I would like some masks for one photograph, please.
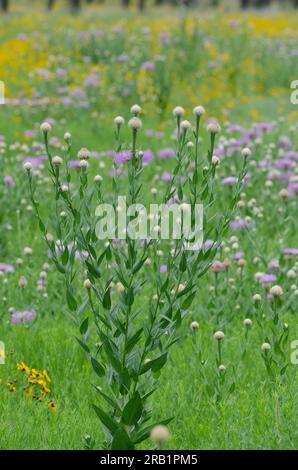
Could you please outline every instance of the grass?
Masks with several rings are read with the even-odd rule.
[[[172,435],[166,448],[173,449],[296,449],[298,440],[296,425],[298,412],[295,400],[295,392],[297,385],[297,374],[292,365],[290,382],[280,389],[280,420],[276,422],[276,404],[274,394],[268,382],[259,351],[263,336],[258,332],[252,331],[247,357],[244,363],[239,359],[239,351],[243,342],[241,321],[237,320],[235,326],[228,330],[229,338],[224,346],[225,363],[229,366],[227,374],[232,381],[236,381],[236,390],[219,407],[211,406],[206,394],[206,388],[201,376],[202,369],[206,369],[207,378],[212,383],[217,372],[214,357],[216,345],[212,337],[212,323],[202,325],[202,335],[211,337],[203,355],[208,361],[207,366],[202,367],[188,329],[184,329],[179,343],[172,351],[168,369],[162,375],[160,388],[154,397],[153,412],[157,421],[162,416],[176,416],[170,428]],[[91,410],[91,404],[96,401],[96,393],[92,391],[94,376],[74,338],[78,331],[57,311],[58,319],[48,318],[28,329],[17,327],[12,331],[2,330],[2,335],[5,339],[7,351],[12,352],[5,370],[5,375],[16,376],[15,363],[23,360],[33,367],[40,368],[47,367],[53,379],[53,393],[59,408],[56,414],[38,403],[25,399],[21,391],[14,394],[1,390],[1,412],[2,420],[1,449],[83,449],[83,435],[90,434],[99,448],[102,434],[98,420]]]
[[[216,259],[230,258],[231,264],[228,273],[220,273],[218,295],[214,293],[214,274],[210,272],[200,281],[196,298],[182,326],[178,343],[172,348],[169,361],[161,375],[159,388],[152,397],[153,423],[172,415],[173,420],[169,426],[171,437],[165,445],[166,449],[296,449],[298,444],[297,421],[297,367],[290,362],[291,342],[297,338],[297,256],[287,259],[282,253],[285,247],[297,247],[297,203],[294,195],[286,204],[278,194],[288,182],[273,179],[272,187],[267,184],[280,156],[279,141],[282,135],[293,140],[293,150],[297,150],[297,111],[289,101],[289,83],[297,77],[297,58],[290,55],[297,42],[296,15],[270,16],[244,15],[234,12],[227,19],[205,13],[200,18],[165,10],[160,17],[154,11],[141,18],[132,13],[121,18],[110,9],[99,9],[74,18],[59,12],[49,18],[15,15],[5,18],[0,45],[0,62],[9,100],[32,97],[38,92],[51,100],[44,105],[19,103],[0,108],[1,130],[8,144],[1,146],[0,190],[1,214],[0,262],[13,263],[16,273],[2,275],[0,279],[0,339],[5,343],[6,363],[0,366],[0,408],[1,420],[0,449],[84,449],[84,436],[91,435],[96,449],[101,448],[103,435],[100,424],[90,406],[99,400],[93,385],[100,384],[76,339],[82,316],[71,316],[66,306],[64,281],[51,264],[48,270],[46,289],[39,290],[35,284],[49,259],[31,208],[22,163],[26,157],[43,155],[40,134],[26,135],[25,131],[37,131],[41,122],[49,117],[54,119],[54,135],[59,138],[51,143],[59,155],[62,151],[64,131],[71,131],[74,142],[73,156],[82,145],[100,153],[113,148],[113,119],[118,113],[129,117],[129,106],[135,102],[142,103],[144,129],[162,130],[163,136],[142,135],[142,148],[153,150],[155,160],[145,169],[144,198],[148,200],[151,186],[163,189],[162,173],[173,170],[173,161],[158,159],[159,149],[174,146],[171,136],[173,130],[172,107],[178,104],[184,105],[190,120],[192,107],[202,102],[207,108],[208,116],[218,116],[223,126],[221,145],[238,134],[228,132],[229,122],[252,130],[259,121],[275,122],[275,128],[252,143],[253,155],[249,170],[251,180],[243,191],[244,207],[237,212],[240,218],[250,217],[257,227],[253,230],[229,231]],[[272,353],[279,366],[287,364],[287,370],[274,384],[267,374],[260,345],[266,340],[272,343],[276,331],[272,321],[272,304],[267,299],[267,292],[256,279],[257,272],[269,272],[268,263],[278,258],[277,281],[283,288],[278,335],[288,327],[283,358],[275,349]],[[51,396],[58,408],[54,413],[46,405],[25,397],[22,388],[22,373],[16,370],[21,361],[39,370],[47,369],[52,379]],[[242,143],[234,155],[223,157],[215,183],[218,209],[223,210],[231,196],[230,188],[221,185],[221,180],[237,172]],[[38,185],[43,215],[51,219],[53,213],[52,190],[45,170],[41,168]],[[107,182],[104,190],[111,194],[111,158],[105,154],[101,159],[93,158],[89,169],[92,176],[99,171]],[[10,325],[10,308],[19,310],[36,309],[37,319],[30,325]],[[72,91],[80,87],[86,94],[87,106],[79,107],[74,98],[70,106],[62,105],[57,87],[66,87],[65,96],[72,97]],[[216,364],[217,345],[212,333],[219,329],[225,332],[222,361],[227,370],[221,375]],[[165,54],[167,67],[148,74],[142,72],[141,64],[149,60],[158,63],[161,54]],[[148,306],[152,293],[144,287],[137,306]],[[162,47],[158,38],[165,31],[170,31],[173,43]],[[95,89],[83,85],[90,73],[100,77]],[[247,263],[241,274],[234,257],[240,250]],[[17,392],[10,392],[5,382],[18,377]],[[9,191],[2,182],[7,174],[13,177],[15,185]],[[245,341],[244,318],[252,318],[253,325]],[[116,59],[125,52],[129,56],[127,65],[120,66]],[[91,30],[104,30],[103,36],[95,44]],[[151,27],[150,40],[139,33],[145,25]],[[123,37],[111,30],[120,24],[126,28]],[[228,24],[235,16],[241,24],[235,31]],[[28,285],[22,290],[19,285],[20,275],[27,277]],[[263,296],[259,308],[252,299],[256,292]],[[35,72],[40,69],[49,70],[49,77],[44,79]],[[56,76],[57,67],[67,70],[67,78]],[[22,251],[27,246],[34,248],[32,256],[27,258]],[[194,319],[201,324],[195,333],[189,328]],[[130,92],[125,96],[123,82],[131,84]],[[263,171],[258,164],[267,159],[269,167]],[[25,40],[15,39],[20,32],[28,34]],[[94,345],[96,338],[92,329],[89,344]],[[90,32],[78,41],[78,31]],[[16,261],[20,256],[24,262],[19,268]],[[291,175],[297,177],[297,161]],[[294,270],[294,277],[286,276],[290,269]],[[215,39],[204,45],[211,34]],[[218,61],[218,68],[207,65]],[[150,440],[143,447],[151,448]]]

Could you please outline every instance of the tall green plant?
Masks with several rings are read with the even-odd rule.
[[[110,449],[133,449],[148,438],[152,429],[150,399],[157,387],[160,374],[168,359],[170,347],[178,340],[178,331],[195,298],[200,279],[209,268],[222,238],[229,225],[230,219],[241,190],[241,185],[246,169],[246,156],[243,156],[243,164],[235,190],[225,213],[216,213],[214,179],[219,160],[214,154],[215,136],[220,130],[219,125],[213,122],[206,127],[210,137],[210,147],[206,157],[201,150],[199,137],[201,120],[206,110],[200,106],[194,109],[194,126],[183,119],[184,111],[180,106],[174,109],[177,132],[176,159],[172,178],[160,201],[169,205],[174,197],[181,204],[189,201],[193,215],[196,203],[204,204],[204,218],[205,240],[213,237],[213,245],[196,251],[186,251],[184,235],[178,240],[161,240],[150,238],[141,241],[132,239],[127,232],[125,240],[108,240],[104,242],[97,237],[97,228],[104,222],[94,215],[96,206],[109,201],[116,211],[120,188],[117,176],[113,179],[113,200],[105,192],[105,182],[98,174],[91,182],[88,170],[88,161],[90,154],[87,149],[81,149],[78,155],[80,162],[80,175],[78,185],[74,182],[68,168],[68,160],[71,154],[71,136],[65,133],[66,149],[64,157],[53,156],[49,144],[50,125],[44,122],[41,127],[44,137],[56,208],[53,220],[46,223],[42,220],[36,182],[30,163],[24,166],[27,172],[32,205],[35,209],[42,235],[51,253],[56,268],[65,278],[67,304],[79,325],[78,342],[85,352],[99,382],[95,387],[100,401],[92,406],[103,426],[106,437],[104,447]],[[129,147],[123,144],[121,135],[124,119],[120,117],[115,118],[115,150],[131,149],[131,159],[126,163],[128,170],[126,197],[128,205],[137,204],[143,201],[142,175],[147,170],[143,164],[139,141],[142,124],[139,116],[141,109],[136,105],[131,108],[132,116],[128,124],[131,131],[131,142]],[[161,254],[166,265],[166,273],[160,273]],[[56,242],[49,234],[50,224],[56,235]],[[171,418],[162,418],[159,424],[168,424]],[[127,223],[136,222],[136,213],[128,219]],[[144,289],[148,296],[148,303],[143,305]],[[95,334],[97,338],[96,345],[89,338]],[[80,254],[78,263],[76,259],[76,251]]]

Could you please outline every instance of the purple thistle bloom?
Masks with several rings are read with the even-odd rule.
[[[7,189],[9,190],[13,188],[15,184],[14,181],[13,177],[9,175],[5,175],[7,176],[4,176],[4,183]]]
[[[166,273],[167,271],[167,265],[164,265],[164,264],[160,266],[160,273]]]
[[[234,255],[234,259],[237,261],[242,258],[243,258],[244,254],[243,252],[238,252]]]
[[[295,193],[298,192],[298,182],[290,182],[288,186],[288,190]]]
[[[4,263],[0,263],[0,271],[6,273],[6,272],[11,273],[15,272],[14,271],[14,267],[10,264]]]
[[[144,150],[142,160],[143,163],[148,163],[153,160],[153,154],[151,150]]]
[[[283,253],[290,256],[298,256],[298,249],[296,248],[285,248],[284,250],[283,248]]]
[[[278,147],[286,149],[292,148],[293,146],[293,142],[286,136],[281,136],[279,139],[278,143]]]
[[[36,313],[33,309],[32,311],[19,311],[15,312],[12,314],[10,322],[11,322],[11,325],[15,325],[20,323],[24,323],[26,324],[32,322],[36,317]]]
[[[283,158],[284,159],[280,159],[276,160],[275,164],[277,168],[282,169],[293,169],[295,166],[295,162],[289,159]]]
[[[163,148],[165,149],[161,149],[158,154],[159,158],[164,159],[170,158],[174,158],[176,154],[175,150],[172,148]]]
[[[147,70],[151,71],[155,69],[155,65],[154,63],[149,61],[145,61],[141,66],[142,71],[143,70]]]
[[[68,166],[71,168],[80,168],[80,161],[78,160],[69,160],[68,162]]]
[[[168,172],[164,172],[161,177],[162,181],[168,182],[172,180],[173,176],[172,174]]]
[[[221,181],[223,185],[233,185],[237,183],[238,179],[237,177],[232,176],[224,178],[222,181]]]
[[[272,274],[264,274],[259,277],[259,282],[264,284],[268,283],[272,283],[272,282],[276,281],[277,278],[276,275]]]
[[[130,160],[132,156],[132,153],[129,151],[121,151],[114,156],[113,160],[116,165],[119,165],[124,163]]]

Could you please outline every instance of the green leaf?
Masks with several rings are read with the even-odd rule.
[[[185,299],[181,306],[181,307],[183,310],[187,310],[189,308],[193,301],[196,294],[196,292],[193,292],[192,294]]]
[[[163,367],[167,360],[167,353],[168,352],[164,353],[155,359],[152,360],[144,364],[141,370],[141,373],[139,374],[142,374],[146,372],[150,369],[154,372],[157,372]]]
[[[100,270],[96,267],[93,266],[90,262],[86,261],[85,262],[87,267],[90,274],[92,275],[96,278],[100,278],[101,276]]]
[[[68,262],[69,258],[69,252],[67,246],[64,249],[64,250],[61,256],[61,260],[64,267]]]
[[[120,412],[122,411],[120,407],[116,401],[114,398],[114,400],[103,392],[99,387],[95,387],[96,391],[100,394],[109,405],[117,411]]]
[[[108,288],[104,295],[102,303],[104,308],[107,310],[109,310],[111,307],[111,301],[110,292],[110,288]]]
[[[132,336],[128,339],[126,346],[126,353],[129,353],[134,347],[138,342],[139,341],[142,334],[143,333],[143,329],[141,328]]]
[[[87,331],[88,329],[89,319],[87,316],[82,322],[80,326],[80,332],[83,336]]]
[[[136,425],[141,416],[143,409],[143,404],[139,392],[135,392],[131,399],[128,402],[125,406],[122,415],[122,420],[125,425]]]
[[[125,303],[127,306],[131,306],[133,304],[134,300],[134,292],[132,288],[129,288],[125,293]]]
[[[95,372],[99,377],[103,377],[105,374],[105,370],[103,366],[93,357],[91,357],[91,363],[92,367]]]
[[[90,350],[86,343],[81,340],[80,339],[76,337],[76,339],[80,345],[84,350],[87,354],[90,354]]]
[[[66,296],[67,300],[67,303],[70,310],[75,311],[77,308],[77,303],[74,296],[69,288],[67,288]]]
[[[113,435],[115,434],[119,426],[117,422],[103,410],[99,407],[95,405],[92,405],[92,407],[102,423]]]
[[[182,254],[182,255],[179,267],[180,272],[185,272],[185,271],[187,267],[187,261],[186,256],[184,251]]]
[[[134,450],[134,445],[127,433],[123,428],[119,428],[114,435],[112,442],[112,450]]]

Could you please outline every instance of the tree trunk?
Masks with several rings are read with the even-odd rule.
[[[139,0],[139,10],[142,11],[145,9],[145,0]]]
[[[52,10],[53,6],[54,6],[55,0],[47,0],[47,8],[49,11]]]
[[[122,0],[121,3],[122,3],[122,7],[127,8],[128,8],[130,4],[130,0]]]
[[[70,6],[71,10],[75,12],[79,10],[81,6],[81,0],[70,0]]]
[[[8,12],[9,6],[9,0],[1,0],[0,7],[1,5],[1,10],[4,12]]]
[[[242,9],[244,9],[248,8],[250,4],[250,0],[240,0],[240,5]]]

